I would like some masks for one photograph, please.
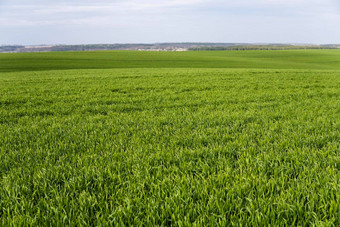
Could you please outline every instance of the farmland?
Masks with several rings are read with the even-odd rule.
[[[286,51],[237,51],[157,52],[119,51],[0,54],[0,225],[79,225],[156,225],[171,226],[210,225],[217,226],[313,225],[340,226],[340,50],[290,50]]]

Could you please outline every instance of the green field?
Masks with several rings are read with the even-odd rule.
[[[340,69],[340,50],[301,50],[279,51],[265,51],[209,51],[167,52],[157,52],[151,51],[147,52],[139,51],[108,51],[86,52],[64,52],[40,53],[0,54],[0,72],[23,71],[62,70],[63,69],[91,69],[128,68],[248,68],[271,69]]]
[[[75,226],[98,225],[196,226],[266,226],[270,225],[303,226],[340,226],[340,50],[290,50],[284,51],[150,52],[117,51],[97,52],[71,52],[0,54],[0,226]]]

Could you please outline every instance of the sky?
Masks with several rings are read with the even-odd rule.
[[[168,42],[216,42],[239,43],[285,43],[340,44],[340,0],[95,0],[54,0],[0,0],[0,45],[7,45],[20,44],[25,45],[58,44],[143,43]]]

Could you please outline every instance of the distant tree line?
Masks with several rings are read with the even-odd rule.
[[[24,48],[24,46],[18,45],[15,45],[11,46],[0,46],[0,52],[15,52],[19,49]]]
[[[336,49],[340,48],[340,45],[335,44],[315,45],[302,45],[280,44],[264,44],[260,45],[243,43],[245,44],[233,43],[168,43],[140,44],[105,44],[67,45],[33,46],[13,45],[0,46],[0,52],[36,52],[59,51],[89,51],[112,50],[160,50],[169,51],[179,49],[179,48],[191,51],[215,51],[238,50],[278,50],[301,49]]]
[[[338,47],[333,45],[315,46],[305,46],[285,45],[251,45],[247,46],[242,45],[238,46],[197,46],[188,48],[189,51],[213,51],[234,50],[283,50],[302,49],[337,49]]]
[[[51,47],[51,50],[49,51],[80,51],[99,50],[118,50],[134,48],[137,48],[141,45],[135,44],[89,44],[85,45],[58,45]],[[150,44],[143,44],[143,47],[151,47],[154,45]]]

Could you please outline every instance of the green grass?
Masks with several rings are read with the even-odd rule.
[[[0,72],[19,71],[34,71],[49,70],[72,69],[93,69],[116,68],[252,68],[285,69],[340,69],[340,50],[307,50],[269,51],[265,50],[261,51],[255,51],[209,51],[167,52],[163,52],[121,51],[66,52],[28,53],[16,53],[0,54]]]
[[[265,226],[269,225],[340,226],[340,51],[330,50],[293,51],[195,52],[174,53],[142,52],[83,52],[12,54],[0,54],[0,179],[0,225],[8,226],[119,225],[208,226]]]

